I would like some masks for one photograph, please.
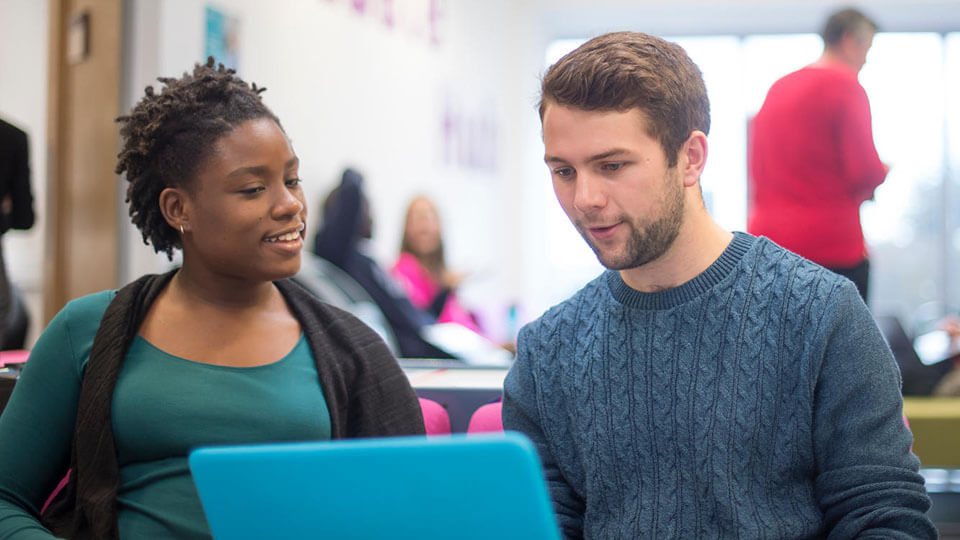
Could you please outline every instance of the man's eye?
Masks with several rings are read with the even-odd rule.
[[[605,163],[607,164],[603,164],[602,168],[607,171],[615,171],[621,169],[623,165],[623,163]]]
[[[554,170],[554,175],[561,177],[570,177],[573,173],[573,168],[559,168]]]

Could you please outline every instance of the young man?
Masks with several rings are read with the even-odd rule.
[[[897,365],[852,283],[761,238],[725,231],[708,216],[698,182],[706,161],[709,106],[701,74],[680,47],[645,34],[620,32],[594,38],[553,65],[543,80],[540,109],[546,160],[557,196],[565,212],[608,271],[520,332],[517,359],[504,384],[503,427],[527,434],[537,446],[563,535],[574,538],[854,537],[864,534],[902,538],[936,538],[936,531],[925,513],[930,504],[903,419]]]
[[[830,15],[822,32],[825,50],[818,61],[780,79],[770,88],[763,105],[753,120],[749,156],[751,199],[747,232],[766,236],[788,249],[851,279],[866,301],[869,281],[869,263],[860,220],[860,205],[873,197],[874,190],[884,181],[889,168],[879,159],[873,140],[870,107],[866,93],[858,81],[858,74],[865,62],[877,28],[875,23],[857,10],[845,9]]]

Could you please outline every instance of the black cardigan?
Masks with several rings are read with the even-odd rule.
[[[119,471],[110,417],[113,392],[123,360],[150,306],[175,273],[175,269],[167,274],[145,276],[119,290],[102,317],[85,370],[80,394],[70,463],[72,471],[70,481],[43,515],[43,523],[55,534],[73,539],[118,537],[116,495],[119,484]],[[321,302],[300,286],[288,280],[275,282],[302,327],[315,360],[320,381],[329,411],[332,439],[425,434],[423,420],[417,397],[392,354],[377,334],[349,313]]]

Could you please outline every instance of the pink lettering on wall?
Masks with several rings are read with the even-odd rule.
[[[320,0],[325,4],[342,5],[352,13],[389,31],[417,37],[432,46],[442,45],[445,22],[445,0]]]
[[[499,129],[495,106],[489,103],[468,108],[448,98],[441,113],[441,145],[444,163],[449,166],[494,174],[497,170],[499,157]]]

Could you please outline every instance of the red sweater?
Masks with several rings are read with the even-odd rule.
[[[853,267],[867,257],[859,216],[860,204],[873,196],[874,189],[884,181],[887,169],[878,157],[873,141],[869,103],[865,92],[859,83],[855,72],[842,65],[816,64],[799,70],[780,79],[770,89],[763,105],[752,122],[748,154],[750,199],[748,222],[748,233],[765,236],[792,251],[822,265],[832,267]]]

